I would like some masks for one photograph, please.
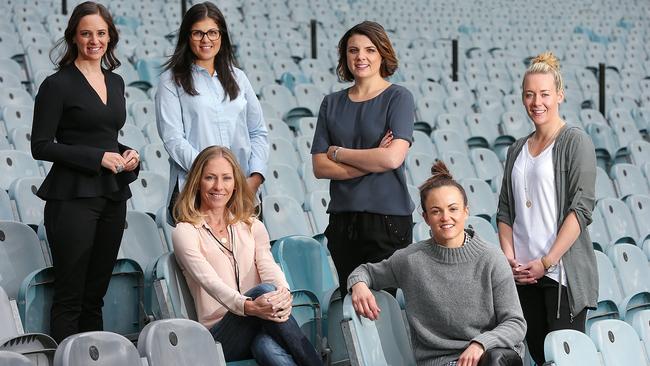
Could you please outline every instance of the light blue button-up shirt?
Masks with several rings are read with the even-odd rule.
[[[157,127],[170,158],[170,195],[177,181],[181,191],[192,163],[197,156],[204,148],[214,145],[226,146],[233,152],[247,177],[256,172],[265,177],[269,154],[269,146],[266,126],[259,101],[248,79],[242,70],[233,68],[235,78],[240,90],[238,97],[233,100],[224,97],[225,92],[216,74],[212,75],[205,69],[193,64],[192,73],[194,88],[199,94],[195,96],[187,94],[180,85],[176,85],[170,70],[164,72],[161,76],[155,97]]]

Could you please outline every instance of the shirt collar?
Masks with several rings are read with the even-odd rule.
[[[192,63],[192,71],[198,73],[203,73],[207,75],[207,76],[216,77],[217,75],[216,69],[213,75],[210,75],[207,69],[196,64],[197,63]]]

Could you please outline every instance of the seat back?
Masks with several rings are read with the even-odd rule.
[[[494,228],[485,218],[476,216],[469,216],[465,223],[465,227],[473,230],[481,239],[487,243],[494,245],[495,247],[499,247],[500,243],[498,236]]]
[[[350,357],[356,359],[359,365],[371,365],[375,366],[386,365],[416,365],[415,360],[399,305],[393,296],[383,291],[373,291],[377,304],[382,311],[378,319],[374,321],[358,316],[352,305],[351,296],[347,295],[344,300],[343,309],[344,335],[346,339],[346,343]]]
[[[264,223],[269,233],[270,240],[276,240],[282,237],[292,235],[300,235],[311,236],[312,232],[306,216],[301,207],[293,198],[287,196],[275,195],[264,196],[263,214]]]
[[[44,178],[40,177],[26,177],[16,179],[9,188],[9,196],[15,200],[20,219],[23,223],[37,226],[43,219],[43,213],[45,202],[40,198],[36,194],[43,181]]]
[[[198,322],[186,319],[165,319],[155,321],[148,324],[139,335],[137,347],[141,357],[146,357],[150,366],[204,365],[225,366],[225,359],[219,344],[215,342],[209,331]]]
[[[635,314],[631,322],[634,329],[643,343],[646,353],[646,355],[650,356],[650,310],[644,310],[636,313]]]
[[[479,179],[486,180],[490,180],[490,181],[503,174],[503,167],[498,157],[494,151],[483,148],[475,148],[470,151],[470,157],[476,172]]]
[[[544,354],[547,362],[553,362],[557,366],[591,365],[596,366],[601,365],[600,357],[596,348],[590,338],[584,333],[569,329],[552,331],[546,337],[544,343]]]
[[[264,187],[266,194],[271,195],[283,195],[291,197],[301,204],[305,201],[305,190],[301,180],[296,170],[297,165],[288,165],[276,163],[277,164],[270,164],[265,178]]]
[[[635,243],[635,241],[638,236],[634,225],[634,221],[628,208],[622,201],[614,198],[604,198],[597,202],[596,207],[600,211],[608,232],[611,244],[622,243]]]
[[[614,188],[613,182],[602,167],[596,167],[596,180],[595,197],[597,201],[603,198],[614,198],[618,197]]]
[[[608,252],[608,256],[619,274],[622,286],[623,292],[627,297],[641,292],[650,292],[650,284],[647,279],[650,279],[650,268],[646,256],[640,248],[634,245],[628,244],[617,244],[610,248]]]
[[[34,271],[46,266],[46,258],[41,247],[39,240],[35,232],[31,228],[24,224],[10,221],[0,221],[0,285],[6,292],[9,298],[17,298],[21,284],[24,278]]]
[[[5,221],[12,221],[15,219],[14,216],[10,198],[8,194],[5,190],[0,189],[0,220]]]
[[[636,225],[637,232],[639,235],[636,241],[640,246],[650,235],[650,226],[647,224],[650,223],[650,197],[645,195],[639,195],[635,194],[627,197],[626,201]]]
[[[484,180],[478,179],[462,179],[461,184],[465,190],[467,195],[469,208],[472,215],[479,216],[489,220],[496,214],[497,208],[497,204],[491,188]]]
[[[605,365],[610,366],[647,365],[647,361],[645,360],[643,348],[638,336],[630,325],[620,320],[609,319],[593,323],[590,330],[590,335],[597,349],[601,354]]]
[[[128,211],[127,214],[125,228],[119,252],[118,258],[126,258],[134,260],[138,263],[144,272],[152,265],[157,258],[168,251],[167,245],[162,240],[155,221],[148,215],[142,212],[136,211]]]
[[[26,357],[20,354],[15,352],[7,351],[0,350],[0,365],[13,366],[33,366],[34,364]]]
[[[314,225],[314,230],[316,234],[323,234],[329,223],[329,214],[326,212],[329,205],[330,199],[329,191],[325,190],[318,190],[312,192],[308,195],[304,205],[306,210],[311,213]]]
[[[412,183],[416,186],[418,186],[425,182],[430,176],[430,172],[431,168],[435,161],[433,156],[427,154],[415,153],[409,153],[405,160],[405,164],[411,179]]]
[[[460,180],[470,178],[476,178],[476,174],[473,166],[469,159],[469,156],[464,153],[453,151],[449,151],[442,154],[442,159],[445,163],[456,180]]]
[[[142,365],[138,352],[134,345],[127,339],[115,333],[100,331],[75,334],[65,339],[58,347],[54,359],[54,366],[85,366],[89,365],[100,366],[112,366],[116,365],[133,366],[138,366]]]
[[[445,152],[452,152],[452,151],[461,153],[466,154],[469,152],[467,145],[464,138],[459,135],[455,130],[447,130],[439,129],[432,132],[432,140],[434,144],[438,151]]]
[[[167,200],[168,178],[152,171],[140,171],[137,180],[129,185],[132,192],[132,197],[131,199],[134,209],[138,211],[147,212],[155,214],[160,205]]]
[[[35,160],[26,152],[15,150],[0,150],[0,171],[3,171],[0,175],[0,188],[4,190],[8,190],[13,181],[19,178],[40,176],[40,171]]]
[[[637,166],[631,164],[619,163],[611,167],[610,174],[617,192],[620,199],[624,199],[632,194],[637,194],[648,195],[650,191],[649,190],[647,181],[643,176],[640,170]]]
[[[197,320],[196,310],[193,299],[181,269],[175,259],[174,253],[170,252],[162,255],[156,262],[155,270],[153,274],[154,285],[156,289],[157,302],[153,303],[158,305],[158,309],[154,309],[154,316],[159,319],[164,318],[182,318],[186,319]]]
[[[4,289],[0,285],[0,324],[4,325],[0,329],[0,340],[4,340],[18,335],[23,333],[22,326],[19,322],[19,318],[17,324],[14,314],[14,309],[15,303],[12,304],[12,302],[8,297]]]

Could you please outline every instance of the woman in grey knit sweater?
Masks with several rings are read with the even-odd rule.
[[[380,310],[369,288],[378,290],[389,287],[400,287],[405,294],[406,313],[410,326],[415,357],[419,366],[457,365],[461,366],[494,365],[512,366],[522,364],[521,353],[526,326],[508,262],[499,249],[482,241],[472,230],[465,230],[464,225],[469,213],[466,194],[461,185],[454,181],[444,163],[439,161],[432,168],[432,175],[420,188],[420,196],[424,219],[431,228],[432,238],[411,245],[404,249],[396,251],[390,258],[378,263],[360,265],[348,278],[348,290],[352,292],[352,302],[357,313],[372,320],[380,317]]]

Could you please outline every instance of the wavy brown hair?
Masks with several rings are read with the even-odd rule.
[[[338,47],[339,59],[337,67],[337,74],[340,80],[349,82],[354,80],[353,75],[349,69],[347,63],[347,48],[348,40],[354,35],[363,35],[369,38],[380,54],[382,58],[380,70],[380,75],[385,78],[394,74],[398,67],[398,62],[395,51],[383,27],[378,23],[370,21],[365,21],[354,26],[345,33],[339,42]]]
[[[185,184],[179,195],[174,207],[174,219],[178,222],[187,222],[193,224],[199,224],[205,215],[200,212],[200,187],[201,181],[205,167],[209,161],[219,158],[225,158],[232,166],[235,185],[232,196],[228,202],[226,208],[228,215],[226,215],[227,224],[233,224],[242,221],[250,225],[255,214],[254,195],[247,184],[246,179],[233,153],[228,149],[224,147],[215,145],[207,148],[200,152],[192,164]]]
[[[221,35],[221,44],[218,52],[214,59],[214,66],[219,80],[225,92],[224,98],[228,97],[232,101],[239,95],[240,90],[235,78],[233,67],[238,67],[234,54],[225,19],[218,7],[212,3],[207,1],[192,6],[183,17],[178,33],[178,40],[173,55],[163,65],[164,70],[171,70],[173,78],[177,85],[182,86],[183,90],[190,95],[195,96],[199,94],[194,87],[192,76],[192,66],[196,58],[189,44],[192,27],[195,23],[208,18],[214,20],[218,27]]]
[[[101,4],[90,1],[86,1],[76,6],[73,10],[64,33],[64,37],[58,41],[50,52],[50,59],[56,64],[59,69],[74,62],[77,57],[79,52],[74,40],[80,20],[85,16],[99,14],[107,24],[110,39],[106,47],[106,51],[102,58],[102,66],[108,70],[111,71],[119,67],[122,63],[116,57],[114,52],[119,40],[119,34],[115,26],[110,12]],[[61,58],[55,61],[53,56],[59,47],[63,50]]]

